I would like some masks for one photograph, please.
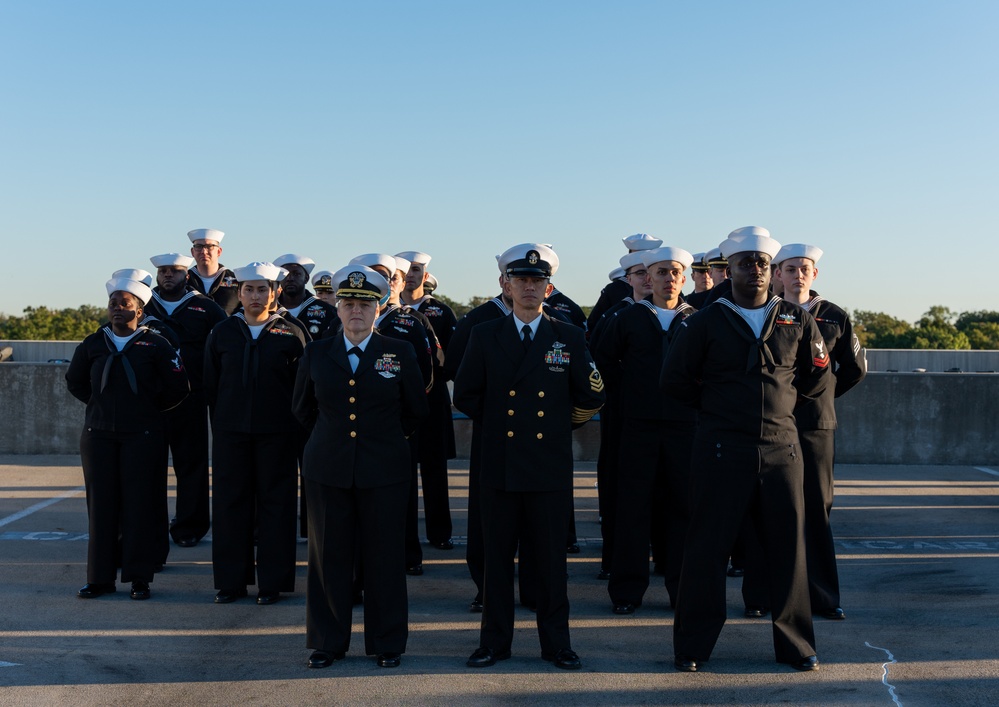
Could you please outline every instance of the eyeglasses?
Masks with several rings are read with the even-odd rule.
[[[192,249],[197,251],[201,251],[212,250],[219,247],[217,244],[198,244],[196,243],[192,245]]]

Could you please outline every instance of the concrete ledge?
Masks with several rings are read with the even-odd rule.
[[[840,426],[837,436],[837,459],[838,463],[999,465],[999,442],[995,422],[999,408],[999,374],[913,373],[870,373],[865,381],[836,402]],[[0,454],[76,454],[85,406],[70,395],[64,381],[67,364],[23,363],[0,363],[0,408],[4,415],[4,424],[0,425]],[[599,448],[599,425],[592,421],[574,433],[573,452],[577,461],[595,461]],[[459,416],[455,421],[458,458],[469,458],[471,421]]]

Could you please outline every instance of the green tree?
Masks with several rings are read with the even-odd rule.
[[[967,324],[962,331],[967,337],[970,343],[971,349],[986,350],[999,350],[999,323],[993,322],[972,322]]]
[[[0,339],[17,340],[81,340],[94,331],[106,320],[106,311],[102,308],[88,305],[84,305],[74,309],[51,310],[45,307],[27,307],[21,317],[7,316],[0,318]]]
[[[851,315],[856,334],[862,347],[875,349],[910,348],[908,334],[912,328],[912,324],[881,312],[859,310]]]
[[[970,349],[971,345],[968,336],[964,333],[958,330],[954,323],[957,318],[957,314],[948,308],[941,306],[934,306],[927,311],[907,334],[909,345],[904,348],[919,349]]]

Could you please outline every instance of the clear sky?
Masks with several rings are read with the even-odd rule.
[[[624,250],[620,238],[642,231],[694,252],[713,248],[736,226],[765,225],[780,242],[809,242],[825,249],[815,289],[844,307],[886,312],[911,321],[937,303],[959,311],[999,308],[991,273],[999,252],[996,214],[999,158],[999,2],[880,0],[826,2],[367,1],[363,2],[10,2],[0,2],[0,227],[5,262],[0,311],[19,315],[25,306],[104,305],[104,282],[115,268],[149,266],[149,255],[188,249],[187,230],[208,226],[225,231],[223,261],[229,268],[298,251],[333,271],[359,252],[426,250],[442,293],[460,301],[497,291],[494,255],[519,241],[552,242],[562,261],[555,284],[581,305],[593,304]]]

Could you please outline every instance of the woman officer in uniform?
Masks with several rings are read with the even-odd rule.
[[[139,324],[145,305],[153,295],[147,285],[127,278],[114,278],[107,282],[109,324],[87,337],[76,350],[66,375],[69,392],[88,405],[80,444],[87,499],[89,526],[87,584],[78,591],[78,597],[90,599],[116,591],[117,567],[121,567],[121,581],[131,583],[131,599],[144,600],[150,597],[149,585],[161,556],[167,465],[167,453],[162,412],[178,405],[189,393],[189,381],[178,352],[162,337]]]
[[[234,271],[241,310],[214,327],[205,342],[204,388],[211,412],[213,434],[212,551],[216,604],[229,603],[247,595],[247,585],[258,584],[257,604],[266,605],[278,602],[281,592],[294,592],[296,548],[297,466],[295,443],[298,425],[291,413],[292,391],[299,360],[306,342],[303,330],[272,311],[282,269],[269,263],[255,262]],[[254,525],[257,530],[256,565],[254,561]]]
[[[370,268],[355,263],[334,274],[342,332],[309,345],[299,368],[294,397],[294,413],[311,433],[304,452],[303,476],[309,514],[309,546],[306,629],[307,647],[314,649],[307,665],[320,669],[345,656],[350,641],[355,549],[363,567],[365,652],[382,667],[398,667],[408,636],[408,606],[404,558],[405,554],[406,511],[410,486],[410,449],[407,438],[429,412],[422,375],[412,345],[373,331],[378,302],[388,291],[388,280]]]

